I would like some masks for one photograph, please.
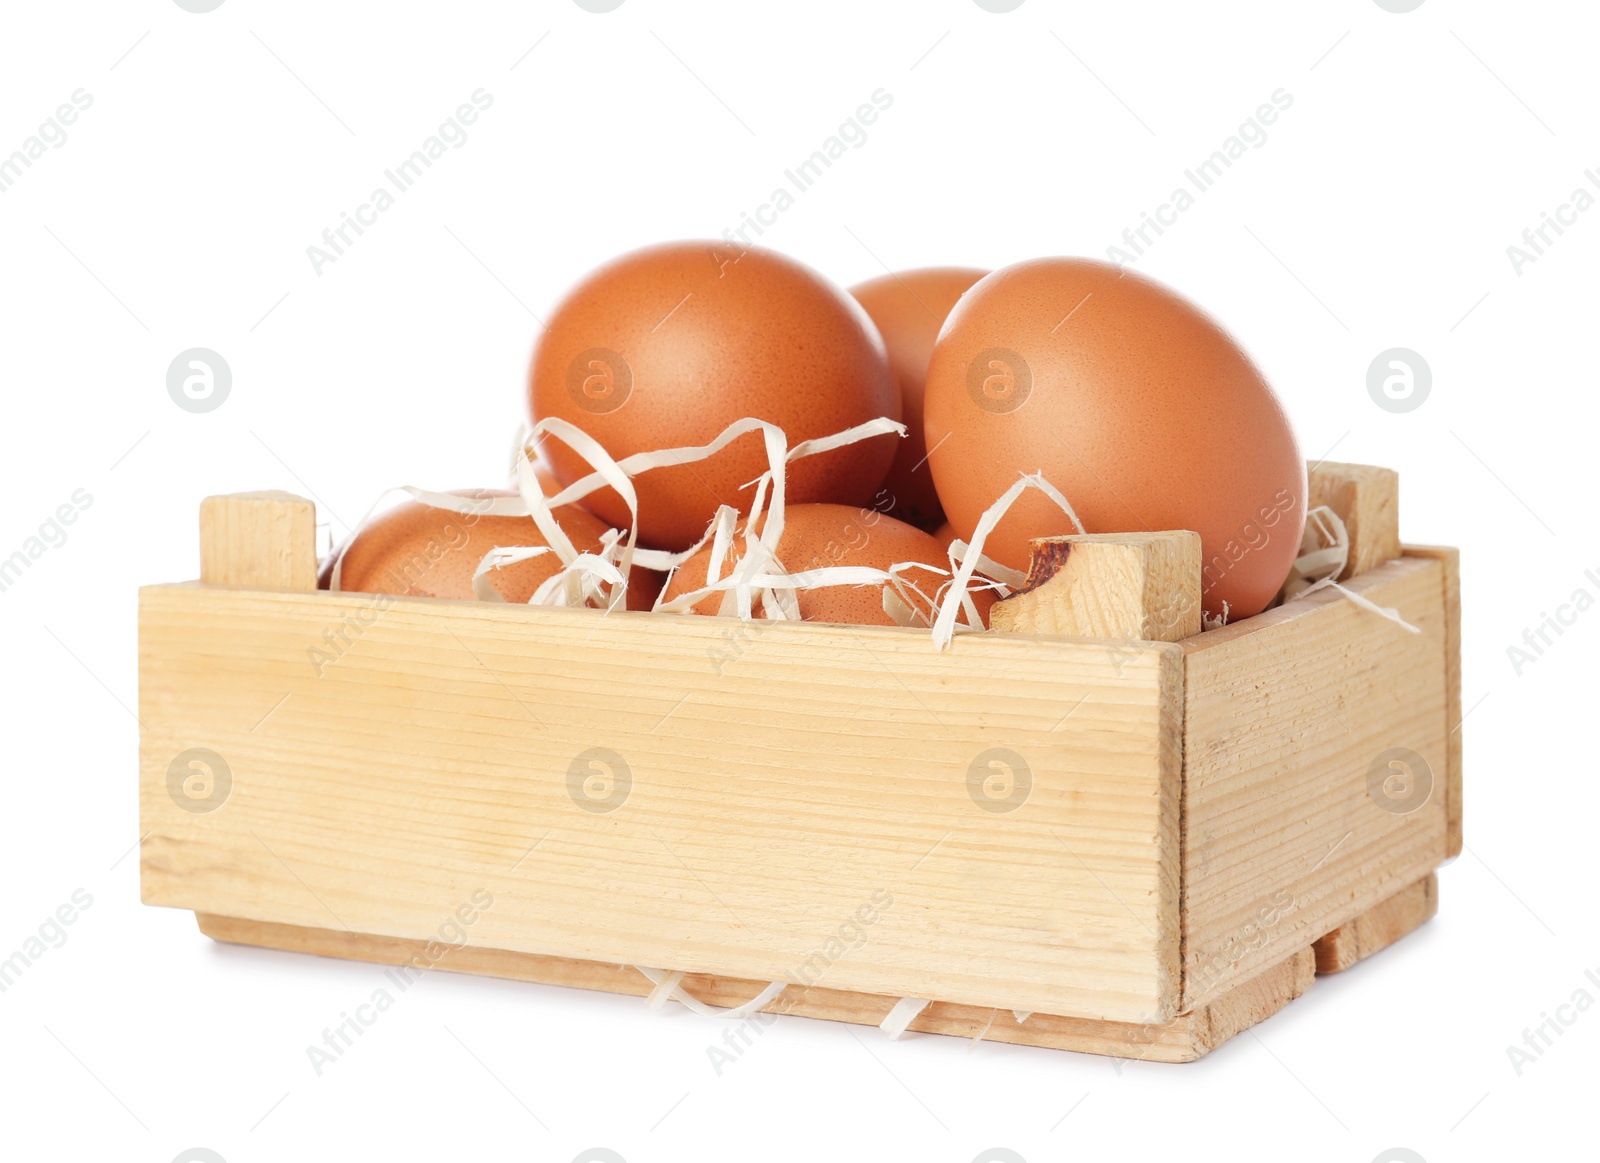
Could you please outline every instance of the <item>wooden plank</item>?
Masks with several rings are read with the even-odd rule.
[[[1437,874],[1431,873],[1420,881],[1399,892],[1320,938],[1313,946],[1317,974],[1328,974],[1343,971],[1392,944],[1416,929],[1436,915],[1438,904]]]
[[[1019,1023],[1010,1011],[933,1001],[908,1026],[912,1031],[1066,1050],[1161,1062],[1192,1062],[1245,1029],[1272,1015],[1305,992],[1313,980],[1315,963],[1310,949],[1304,949],[1246,982],[1205,1008],[1160,1024],[1114,1022],[1034,1013]],[[202,933],[218,941],[399,966],[433,969],[645,997],[653,983],[633,967],[483,948],[472,945],[429,949],[429,942],[249,921],[200,913],[198,920]],[[821,986],[792,984],[761,1011],[874,1026],[880,1023],[898,999],[892,996],[862,994]],[[691,973],[681,983],[689,996],[722,1009],[741,1005],[760,993],[766,982]],[[407,988],[416,975],[407,969],[396,981],[395,988]],[[747,1031],[767,1024],[748,1017],[739,1023]],[[749,1039],[737,1034],[731,1045],[735,1051]]]
[[[1006,631],[1022,630],[1071,636],[1176,641],[1201,632],[1200,537],[1189,530],[1145,533],[1089,534],[1034,540],[1031,570],[1024,589],[991,608],[991,628]]]
[[[1327,462],[1319,462],[1308,467],[1309,507],[1326,506],[1338,514],[1345,524],[1350,540],[1349,562],[1339,576],[1343,580],[1367,572],[1402,555],[1399,534],[1399,483],[1397,471],[1381,467]]]
[[[1315,958],[1308,947],[1297,951],[1288,958],[1239,983],[1216,999],[1196,1009],[1191,1017],[1190,1035],[1196,1047],[1204,1047],[1201,1053],[1207,1052],[1277,1012],[1310,989],[1315,977]]]
[[[1461,593],[1460,550],[1454,547],[1406,545],[1406,555],[1438,560],[1443,566],[1444,601],[1446,617],[1446,698],[1448,720],[1446,798],[1448,817],[1447,856],[1453,858],[1460,855],[1463,845],[1463,719],[1461,649]]]
[[[1178,1012],[1178,786],[1181,758],[1182,654],[1173,643],[1106,644],[1017,634],[965,635],[939,653],[922,630],[770,623],[735,628],[718,619],[327,594],[266,593],[180,584],[141,592],[140,662],[142,871],[145,902],[264,921],[422,939],[478,888],[500,902],[478,922],[473,942],[513,951],[785,981],[823,952],[831,984],[847,990],[1114,1020],[1166,1020]],[[216,811],[188,811],[169,790],[169,767],[190,748],[210,748],[230,766],[232,794]],[[894,901],[856,945],[854,917],[881,891]]]
[[[1185,642],[1184,919],[1184,1009],[1196,1008],[1425,876],[1446,858],[1446,662],[1448,627],[1440,562],[1414,557],[1388,563],[1346,584],[1381,606],[1394,607],[1423,632],[1415,635],[1329,589]],[[1433,787],[1418,807],[1400,793],[1384,795],[1382,781],[1399,770]]]
[[[318,558],[315,549],[315,507],[307,500],[279,490],[207,497],[200,508],[201,580],[208,584],[278,590],[316,590]]]

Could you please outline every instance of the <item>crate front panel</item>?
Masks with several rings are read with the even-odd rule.
[[[810,625],[741,626],[726,620],[408,600],[384,603],[368,595],[292,594],[177,584],[141,593],[142,881],[145,901],[226,916],[419,940],[445,932],[465,905],[473,946],[1122,1021],[1166,1021],[1178,997],[1178,805],[1182,663],[1179,647],[986,634],[935,653],[923,631]],[[223,757],[232,786],[220,808],[173,788],[175,757],[198,747]],[[1010,811],[1018,782],[1005,783],[1013,755],[1031,772],[1031,791]],[[994,777],[975,792],[971,772]]]

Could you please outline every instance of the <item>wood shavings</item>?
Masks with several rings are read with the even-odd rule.
[[[930,1003],[930,999],[906,997],[899,999],[880,1023],[880,1028],[893,1040],[898,1040],[904,1033],[909,1025]]]
[[[1341,584],[1338,579],[1348,565],[1350,544],[1346,525],[1336,512],[1327,506],[1319,506],[1308,512],[1300,556],[1296,558],[1282,591],[1285,602],[1304,598],[1321,590],[1332,588],[1361,608],[1388,619],[1412,634],[1421,634],[1420,628],[1405,620],[1398,610],[1380,605]]]
[[[646,1000],[650,1008],[661,1009],[669,998],[677,1001],[693,1012],[701,1016],[738,1020],[759,1012],[774,1001],[788,985],[782,981],[773,981],[752,999],[736,1007],[722,1008],[711,1006],[693,997],[683,990],[681,983],[686,973],[679,971],[667,971],[638,966],[633,967],[652,982],[655,987]]]
[[[1327,506],[1317,506],[1307,513],[1299,554],[1291,565],[1290,573],[1281,590],[1283,601],[1293,599],[1323,579],[1337,579],[1348,565],[1350,548],[1347,528],[1337,513]]]
[[[968,1043],[965,1052],[970,1054],[984,1038],[992,1027],[999,1012],[997,1008],[991,1010],[988,1019],[982,1028]]]
[[[658,1010],[664,1008],[666,1002],[674,996],[679,990],[680,983],[685,975],[682,971],[673,971],[662,975],[655,983],[651,993],[646,997],[646,1003],[649,1008]]]
[[[944,595],[933,630],[935,648],[944,649],[950,645],[956,628],[956,620],[965,603],[970,606],[968,591],[979,563],[983,561],[982,548],[988,536],[1021,494],[1031,488],[1041,491],[1065,512],[1079,533],[1085,531],[1073,508],[1064,495],[1039,474],[1025,474],[985,511],[976,527],[969,547],[964,548],[963,556],[950,587]]]
[[[493,571],[542,554],[556,554],[562,568],[538,587],[529,604],[615,609],[623,605],[633,567],[673,572],[709,542],[712,546],[705,584],[654,607],[658,613],[690,610],[709,594],[721,594],[718,615],[744,619],[799,620],[797,591],[839,585],[881,585],[884,609],[898,625],[930,629],[936,649],[948,648],[957,630],[981,630],[984,624],[972,596],[989,589],[1004,598],[1026,582],[1022,574],[984,556],[983,542],[1019,495],[1031,488],[1040,490],[1063,510],[1080,533],[1084,529],[1067,499],[1037,473],[1025,475],[984,513],[971,542],[951,542],[948,571],[919,562],[898,562],[886,569],[838,566],[789,573],[775,554],[784,529],[786,468],[790,462],[887,433],[905,434],[904,425],[882,418],[789,448],[781,427],[750,417],[732,423],[708,444],[637,453],[616,461],[596,440],[568,421],[552,417],[519,432],[512,469],[519,496],[472,499],[405,486],[399,489],[421,503],[463,514],[532,517],[546,546],[496,546],[480,560],[473,576],[473,593],[480,600],[503,600],[488,579]],[[769,470],[745,486],[755,490],[739,559],[724,574],[738,531],[738,510],[721,505],[698,543],[679,553],[638,549],[635,529],[607,531],[598,552],[579,553],[553,512],[607,486],[615,490],[628,508],[631,526],[637,526],[637,496],[631,478],[649,470],[704,460],[751,432],[762,434]],[[535,473],[533,455],[546,437],[564,442],[595,470],[551,496],[546,496]],[[931,598],[905,574],[916,568],[948,577]],[[332,589],[337,590],[345,543],[332,570]],[[363,528],[378,507],[376,503],[357,528]]]
[[[749,419],[732,426],[741,431],[760,430],[766,441],[770,469],[745,487],[755,487],[755,498],[744,527],[741,555],[725,576],[723,571],[737,534],[737,511],[723,505],[703,539],[673,562],[676,568],[711,540],[706,582],[654,607],[657,612],[689,611],[711,594],[722,595],[716,616],[774,620],[800,620],[797,591],[843,585],[876,585],[884,588],[884,608],[900,626],[930,626],[935,603],[905,575],[915,569],[946,572],[919,562],[896,562],[887,569],[839,565],[789,573],[776,556],[784,526],[785,469],[789,462],[902,428],[887,420],[873,421],[828,437],[806,441],[789,450],[781,428]],[[981,619],[974,607],[968,612],[968,625],[981,627]]]

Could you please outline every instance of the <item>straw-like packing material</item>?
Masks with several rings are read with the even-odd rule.
[[[1334,589],[1360,607],[1388,619],[1413,634],[1420,634],[1422,630],[1404,619],[1396,609],[1379,605],[1362,595],[1340,584],[1338,580],[1349,562],[1350,545],[1347,526],[1335,511],[1325,506],[1318,506],[1308,512],[1299,555],[1292,564],[1289,576],[1281,591],[1284,601],[1298,600],[1326,588]]]
[[[383,501],[397,490],[424,504],[463,515],[531,516],[546,545],[493,547],[479,562],[473,576],[473,594],[482,601],[504,601],[490,581],[495,570],[541,555],[555,554],[562,567],[535,590],[529,604],[615,609],[623,604],[633,566],[673,572],[707,544],[711,546],[705,583],[654,607],[658,613],[690,610],[708,595],[721,594],[717,615],[744,619],[799,620],[797,591],[833,586],[880,585],[884,610],[896,624],[929,628],[935,648],[948,648],[956,632],[984,629],[972,595],[987,590],[1006,598],[1023,584],[1023,575],[983,556],[984,541],[1019,496],[1030,488],[1041,491],[1062,509],[1079,533],[1084,529],[1066,498],[1039,474],[1025,474],[983,514],[969,543],[956,539],[949,548],[948,570],[923,562],[897,562],[886,568],[832,566],[790,573],[775,553],[785,526],[786,469],[789,462],[885,434],[905,435],[905,426],[884,417],[790,448],[783,429],[754,417],[735,421],[708,444],[651,451],[614,459],[594,438],[566,420],[548,417],[518,438],[513,469],[518,496],[471,499],[407,486],[384,491],[356,528],[359,535]],[[739,529],[739,511],[721,505],[699,541],[681,553],[636,547],[638,499],[631,479],[644,471],[705,460],[751,432],[762,434],[769,468],[745,487],[755,489],[738,562],[727,567]],[[629,509],[630,529],[606,531],[598,551],[579,552],[556,519],[555,511],[605,487],[613,488]],[[530,451],[545,437],[561,440],[594,470],[548,498],[537,480]],[[931,598],[906,575],[918,569],[948,578]],[[330,588],[338,591],[343,558],[355,534],[336,553]]]

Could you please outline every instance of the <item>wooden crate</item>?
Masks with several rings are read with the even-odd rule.
[[[1456,551],[1398,546],[1394,473],[1325,463],[1312,469],[1312,496],[1345,515],[1354,539],[1349,589],[1404,616],[1417,635],[1328,589],[1213,632],[1199,633],[1199,540],[1189,533],[1070,538],[1040,548],[1027,590],[995,607],[995,630],[935,652],[925,631],[404,599],[316,590],[312,504],[281,493],[210,498],[201,509],[201,582],[147,587],[140,593],[141,891],[145,903],[190,909],[217,940],[648,996],[663,971],[686,973],[680,988],[710,1005],[737,1006],[772,982],[788,983],[767,1010],[877,1024],[901,997],[931,998],[910,1029],[1164,1061],[1190,1061],[1301,995],[1316,973],[1343,969],[1419,926],[1436,908],[1435,868],[1460,850],[1459,598]]]

